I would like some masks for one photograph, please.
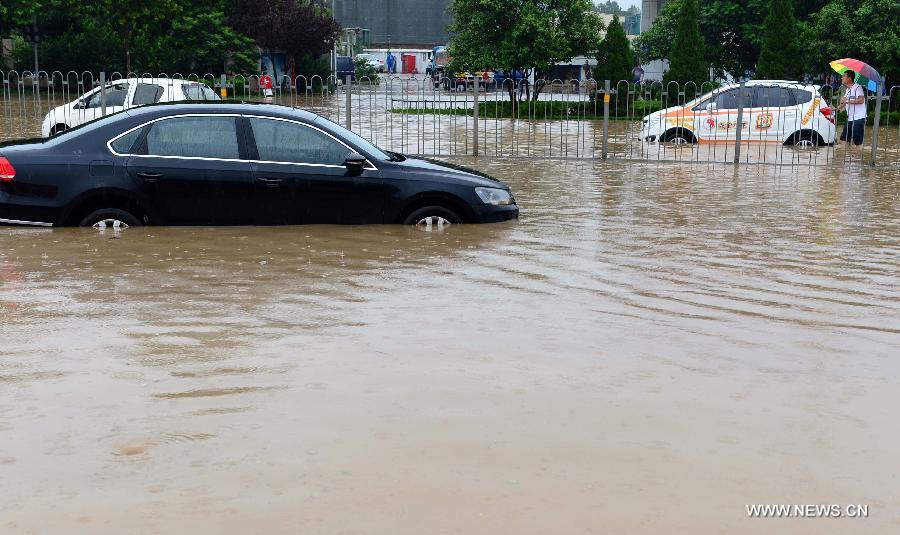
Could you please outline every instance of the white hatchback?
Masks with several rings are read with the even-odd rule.
[[[127,78],[106,83],[105,114],[109,115],[133,107],[162,102],[187,101],[220,100],[219,96],[205,84],[195,81],[165,78]],[[104,112],[102,93],[99,86],[70,103],[54,108],[45,116],[41,127],[42,136],[46,138],[101,117]]]
[[[830,145],[835,142],[835,112],[820,94],[816,86],[777,80],[754,80],[746,82],[742,96],[740,84],[727,85],[682,105],[670,107],[653,113],[643,118],[641,126],[641,139],[648,142],[699,143],[734,142],[736,137],[739,101],[743,100],[743,114],[741,122],[741,141],[779,143],[802,146]]]

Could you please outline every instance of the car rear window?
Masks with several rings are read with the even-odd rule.
[[[166,119],[152,124],[147,136],[147,154],[157,156],[198,157],[221,159],[239,159],[239,153],[236,124],[236,118],[227,116],[191,116]]]
[[[797,104],[804,104],[812,100],[813,95],[812,92],[800,89],[795,88],[793,91]]]

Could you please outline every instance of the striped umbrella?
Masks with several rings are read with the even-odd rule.
[[[836,60],[831,62],[830,65],[837,73],[842,74],[849,69],[856,72],[855,82],[873,92],[877,90],[878,83],[883,82],[880,74],[871,66],[861,61],[850,58]]]

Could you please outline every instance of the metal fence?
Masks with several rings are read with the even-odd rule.
[[[680,84],[614,82],[591,80],[519,80],[464,76],[437,79],[387,75],[351,80],[300,76],[273,80],[269,90],[259,75],[137,74],[43,71],[38,74],[11,71],[2,74],[0,141],[48,135],[123,109],[160,100],[221,98],[234,101],[265,102],[310,110],[343,125],[384,148],[409,154],[436,156],[472,155],[502,157],[612,159],[689,162],[760,163],[791,165],[829,165],[839,158],[854,158],[867,163],[897,164],[900,160],[900,85],[889,88],[880,99],[873,94],[868,100],[868,112],[874,123],[867,128],[865,150],[837,152],[834,144],[842,126],[834,121],[842,91],[827,87],[813,89],[804,84],[746,85],[727,93],[714,82]]]

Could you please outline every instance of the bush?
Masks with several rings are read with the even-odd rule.
[[[358,58],[354,61],[355,69],[355,76],[358,83],[362,80],[365,80],[369,83],[374,84],[378,84],[380,81],[377,70],[368,64],[368,62],[364,59]]]

